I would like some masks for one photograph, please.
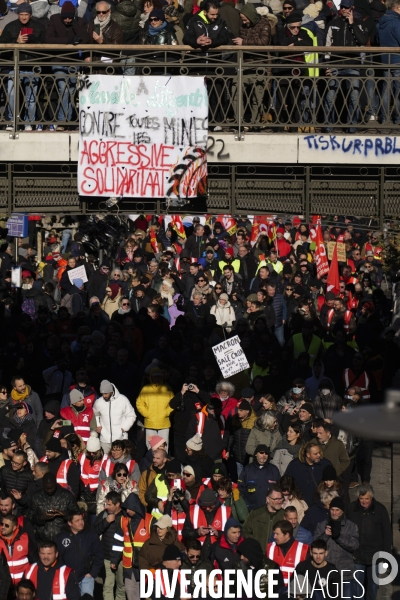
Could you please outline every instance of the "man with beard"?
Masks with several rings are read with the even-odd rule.
[[[70,406],[60,409],[60,415],[64,420],[69,420],[73,426],[76,434],[80,436],[86,444],[89,439],[91,431],[96,431],[97,424],[92,407],[86,407],[84,400],[84,395],[77,389],[72,389],[69,394],[70,400]]]
[[[43,462],[48,462],[50,471],[52,473],[56,476],[57,483],[62,487],[70,490],[77,498],[80,490],[80,474],[79,467],[70,459],[66,450],[61,445],[60,440],[54,437],[46,443],[46,457],[40,460]]]
[[[30,507],[28,511],[27,516],[36,529],[36,536],[38,541],[42,541],[52,539],[61,531],[65,524],[65,517],[69,513],[78,509],[77,505],[74,497],[72,493],[58,485],[54,473],[49,472],[42,477],[43,489],[34,496]]]

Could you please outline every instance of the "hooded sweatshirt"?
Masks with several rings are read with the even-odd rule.
[[[272,36],[271,31],[271,26],[268,18],[260,16],[252,3],[246,3],[239,12],[248,18],[250,22],[250,27],[241,27],[239,35],[243,40],[243,45],[250,45],[265,46],[270,45]]]
[[[134,516],[130,517],[128,527],[133,538],[137,528],[145,514],[145,508],[140,501],[139,496],[135,493],[131,493],[124,501],[121,505],[123,512],[118,515],[118,523],[115,530],[114,537],[114,543],[112,548],[111,563],[114,564],[119,564],[122,559],[123,544],[120,542],[124,537],[124,532],[122,527],[121,518],[127,516],[126,510],[131,510],[135,512]],[[130,568],[124,568],[124,577],[129,578],[133,572],[137,581],[139,577],[139,570]]]
[[[242,535],[242,525],[235,519],[231,517],[226,522],[224,532],[219,539],[217,543],[212,546],[211,555],[211,560],[213,563],[214,568],[223,570],[234,568],[239,561],[240,557],[236,550],[237,547],[244,539]],[[227,534],[230,528],[240,528],[241,535],[237,543],[233,544],[228,541]]]
[[[152,369],[149,378],[151,382],[143,387],[137,399],[136,405],[137,409],[144,418],[144,426],[148,429],[166,429],[171,427],[169,416],[173,410],[169,404],[174,395],[173,391],[168,385],[162,384],[161,385],[153,383],[152,378],[156,371],[159,372],[159,369]]]
[[[320,376],[316,378],[314,366],[313,365],[312,372],[312,376],[305,380],[305,390],[308,397],[313,401],[318,392],[319,385],[323,379],[328,379],[325,375],[324,377],[325,368],[324,364],[321,364],[321,369]],[[329,381],[333,384],[329,378]]]

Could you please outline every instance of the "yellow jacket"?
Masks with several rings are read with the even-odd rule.
[[[169,405],[170,400],[174,397],[174,393],[168,385],[156,385],[151,383],[143,387],[137,399],[136,405],[137,409],[144,418],[144,426],[148,429],[163,429],[170,428],[171,424],[169,416],[173,410]]]

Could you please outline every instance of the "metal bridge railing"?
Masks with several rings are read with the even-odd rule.
[[[303,48],[299,51],[292,48],[231,46],[208,50],[206,54],[186,46],[101,46],[101,53],[98,46],[4,45],[0,46],[0,128],[9,130],[12,137],[20,130],[74,129],[78,127],[77,99],[79,87],[87,74],[100,73],[111,75],[137,75],[144,78],[150,75],[205,75],[209,94],[209,128],[231,129],[237,133],[237,140],[245,130],[276,132],[288,131],[357,132],[366,128],[372,128],[383,134],[396,130],[400,120],[400,51],[392,48]]]

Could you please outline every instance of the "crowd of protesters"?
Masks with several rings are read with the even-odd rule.
[[[371,482],[374,441],[355,437],[335,424],[335,412],[356,410],[359,405],[382,402],[385,388],[398,385],[400,350],[396,330],[390,326],[391,310],[380,232],[358,229],[357,220],[338,217],[335,227],[322,227],[324,244],[334,241],[345,244],[346,260],[338,263],[339,289],[327,292],[327,274],[318,280],[314,236],[317,219],[306,223],[298,217],[270,222],[265,232],[258,233],[247,216],[228,220],[211,218],[203,225],[197,216],[187,228],[180,218],[165,226],[164,218],[137,218],[115,252],[96,261],[85,252],[82,233],[53,229],[51,218],[45,236],[42,261],[35,260],[35,250],[22,240],[17,259],[22,272],[22,290],[10,286],[14,249],[10,239],[4,242],[1,253],[0,434],[0,600],[103,598],[107,600],[139,599],[139,571],[164,569],[172,582],[175,569],[190,569],[192,590],[197,570],[234,570],[237,579],[267,569],[260,586],[267,592],[269,569],[280,569],[275,591],[284,598],[294,572],[324,581],[324,591],[332,594],[341,576],[344,590],[337,597],[376,599],[378,587],[373,576],[373,555],[379,551],[391,552],[391,526],[386,508],[377,500]],[[250,368],[224,380],[211,348],[234,335],[238,337]],[[350,501],[349,490],[355,490],[358,499]],[[315,591],[305,597],[322,598]]]
[[[52,58],[38,70],[33,66],[35,55],[28,47],[33,44],[72,45],[125,45],[130,48],[122,58],[107,58],[116,74],[133,75],[148,74],[147,67],[135,66],[135,45],[168,46],[186,44],[207,54],[207,50],[229,45],[261,47],[265,49],[270,46],[293,47],[294,54],[277,52],[251,58],[248,53],[239,91],[233,68],[225,70],[230,77],[224,81],[221,73],[207,67],[186,68],[189,75],[207,75],[210,100],[210,116],[217,130],[234,122],[237,111],[237,94],[244,94],[244,119],[253,126],[264,129],[272,125],[318,125],[330,132],[333,126],[344,125],[351,134],[357,131],[356,125],[379,121],[385,125],[400,124],[398,54],[382,54],[373,59],[364,53],[341,53],[339,59],[331,52],[335,48],[400,47],[400,0],[374,0],[317,0],[250,0],[242,3],[230,0],[100,0],[96,2],[85,0],[0,0],[0,43],[21,45],[19,59],[28,63],[20,67],[21,108],[15,106],[15,72],[13,63],[5,79],[6,101],[6,130],[14,131],[14,110],[21,110],[25,131],[76,130],[75,98],[79,73],[85,72],[85,62],[106,62],[100,51],[91,53],[80,50],[66,56],[73,64]],[[326,46],[327,52],[302,52],[301,47]],[[164,67],[153,66],[151,74],[164,74]],[[97,66],[93,72],[106,74],[105,68]],[[180,70],[171,66],[168,74],[177,74]],[[175,57],[178,67],[186,55]],[[251,62],[256,60],[261,63],[252,69]],[[222,57],[227,61],[232,60],[228,52]],[[327,77],[318,83],[319,74]],[[161,54],[151,56],[162,60]],[[264,73],[263,63],[269,67]]]

